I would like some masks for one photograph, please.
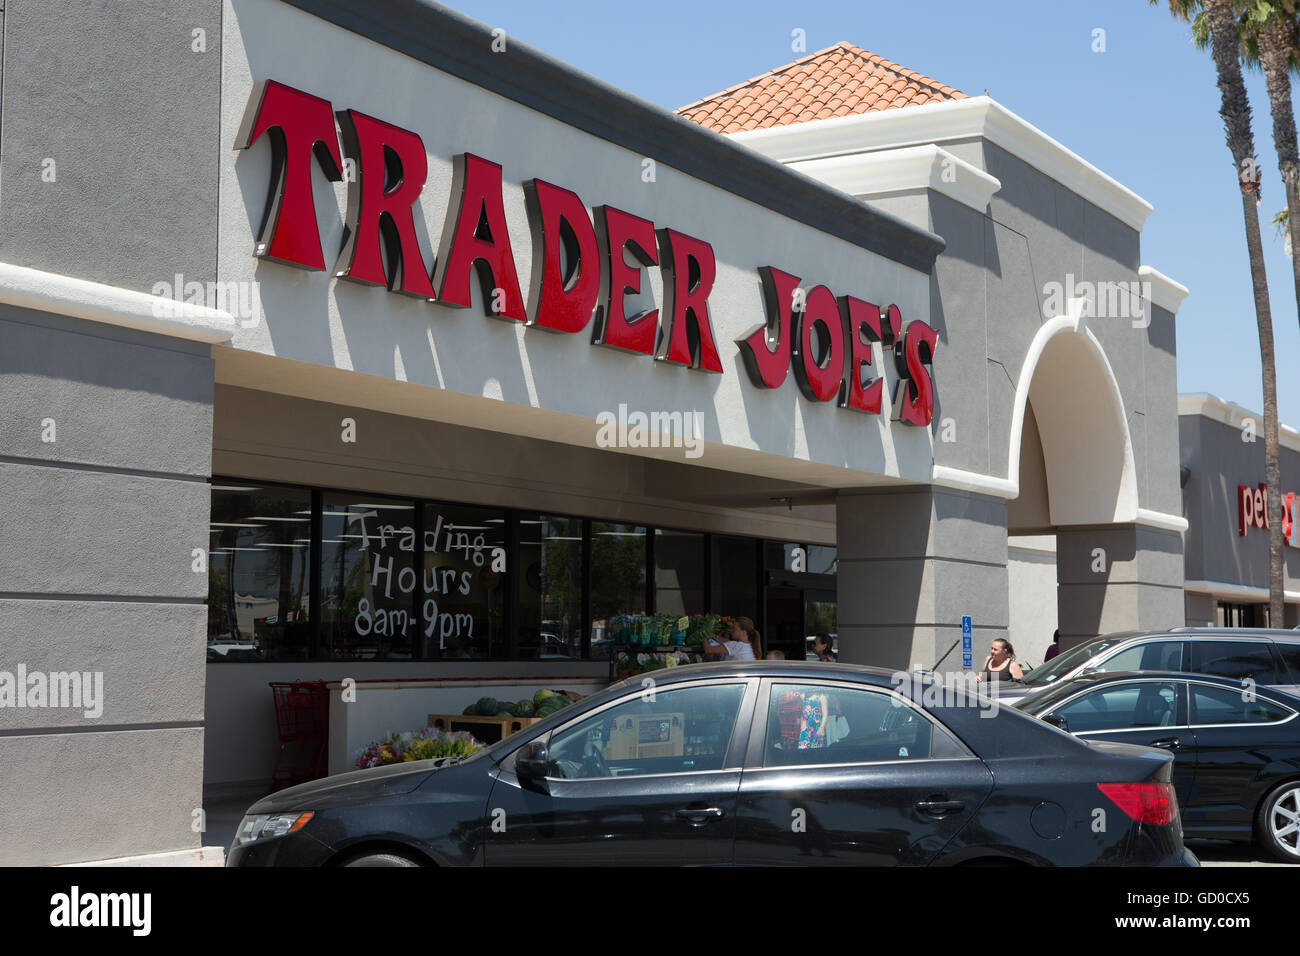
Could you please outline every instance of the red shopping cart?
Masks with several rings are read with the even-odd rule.
[[[329,694],[325,683],[321,681],[299,681],[295,682],[271,682],[280,747],[273,773],[273,790],[325,776],[328,738],[328,716]]]

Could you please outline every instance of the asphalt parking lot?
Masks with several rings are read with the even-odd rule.
[[[1225,841],[1206,841],[1189,840],[1185,843],[1196,855],[1204,867],[1296,867],[1300,864],[1290,864],[1278,861],[1260,847],[1250,844],[1233,843]]]

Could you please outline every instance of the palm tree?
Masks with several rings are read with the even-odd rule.
[[[1275,360],[1270,304],[1264,263],[1258,209],[1260,198],[1260,172],[1256,164],[1249,102],[1241,70],[1238,30],[1238,8],[1244,10],[1266,4],[1265,0],[1220,0],[1168,0],[1172,15],[1194,24],[1194,31],[1207,38],[1216,68],[1222,101],[1220,112],[1239,185],[1247,242],[1262,364],[1269,548],[1269,624],[1280,627],[1284,622],[1282,511]],[[1287,87],[1285,114],[1290,121],[1290,160],[1279,145],[1279,160],[1292,170],[1300,168],[1295,159],[1295,131]],[[1294,172],[1287,197],[1291,197],[1295,188]],[[1300,250],[1292,260],[1300,270]],[[1297,270],[1297,292],[1300,296],[1300,274]],[[1275,137],[1278,128],[1275,112]]]

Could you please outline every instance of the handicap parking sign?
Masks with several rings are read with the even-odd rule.
[[[973,666],[972,629],[972,620],[970,616],[963,616],[962,621],[963,668],[969,668]]]

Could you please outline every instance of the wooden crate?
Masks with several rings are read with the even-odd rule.
[[[468,731],[477,739],[485,743],[494,743],[515,732],[536,722],[542,718],[502,717],[489,717],[465,715],[450,715],[428,714],[427,725],[451,732],[460,731]]]

